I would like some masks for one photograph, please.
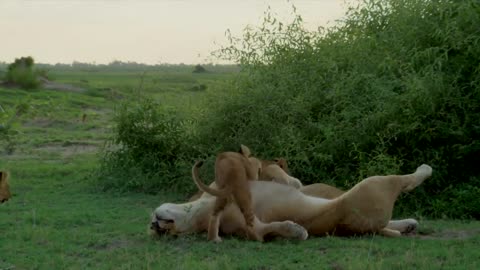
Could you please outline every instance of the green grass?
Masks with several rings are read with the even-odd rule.
[[[347,238],[332,237],[312,238],[304,242],[281,240],[265,243],[248,242],[234,237],[226,237],[222,244],[208,243],[204,234],[176,238],[172,237],[151,238],[146,232],[152,210],[164,202],[177,202],[185,200],[189,194],[169,194],[159,187],[156,195],[133,193],[120,194],[99,192],[91,173],[98,164],[98,151],[110,133],[114,108],[122,98],[133,98],[137,90],[128,88],[139,84],[138,74],[112,73],[59,72],[53,76],[59,81],[70,83],[88,80],[88,89],[94,92],[101,87],[116,88],[121,98],[104,95],[92,95],[92,92],[77,93],[43,90],[27,91],[0,88],[1,104],[7,111],[22,102],[30,104],[31,108],[18,118],[17,147],[12,155],[7,155],[0,148],[0,168],[7,168],[11,173],[11,190],[14,195],[10,201],[0,206],[0,269],[301,269],[479,269],[478,247],[480,240],[479,221],[421,220],[420,236],[391,239],[378,236]],[[172,106],[185,106],[185,114],[200,104],[203,92],[185,91],[192,83],[207,84],[207,91],[218,91],[230,74],[183,74],[151,73],[141,93],[165,100]],[[88,115],[86,123],[80,121],[83,113]],[[185,174],[190,174],[190,168],[185,168]]]

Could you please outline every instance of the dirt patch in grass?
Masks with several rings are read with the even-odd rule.
[[[26,121],[26,122],[22,124],[26,127],[38,127],[42,128],[61,127],[66,127],[76,123],[69,122],[65,120],[57,120],[45,118],[38,117],[31,120]]]
[[[57,153],[61,154],[62,157],[70,157],[77,154],[91,153],[96,151],[99,149],[99,145],[94,144],[79,142],[72,143],[68,142],[69,143],[51,143],[39,146],[35,149],[37,150],[46,152]]]
[[[87,89],[69,84],[54,82],[47,79],[48,78],[40,77],[39,80],[41,84],[41,88],[52,90],[62,91],[69,92],[75,92],[80,93],[85,92],[88,90]],[[0,86],[7,88],[20,88],[19,84],[13,83],[0,81]]]
[[[63,91],[70,92],[76,92],[80,93],[82,92],[86,92],[87,90],[81,87],[76,86],[68,84],[63,83],[59,83],[51,81],[45,78],[41,78],[40,80],[42,84],[43,88],[51,90]]]
[[[143,244],[138,241],[125,239],[113,239],[113,240],[107,243],[96,245],[93,248],[96,250],[103,250],[110,251],[118,249],[129,248],[136,246],[139,246]]]
[[[480,227],[475,229],[449,230],[445,230],[433,232],[427,232],[423,233],[421,232],[414,237],[416,237],[422,239],[437,239],[452,240],[456,239],[461,240],[469,239],[478,236],[480,236]]]

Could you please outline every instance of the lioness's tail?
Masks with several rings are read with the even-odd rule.
[[[225,190],[219,190],[211,188],[203,183],[200,178],[198,168],[199,168],[203,165],[203,161],[197,161],[192,168],[192,177],[195,183],[199,189],[210,194],[214,196],[221,197],[226,197],[231,193],[227,191],[229,190],[223,189]]]

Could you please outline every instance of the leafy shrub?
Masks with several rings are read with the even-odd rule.
[[[30,108],[29,104],[24,102],[20,102],[13,108],[4,108],[0,103],[0,146],[4,149],[7,154],[12,154],[16,150],[17,144],[16,136],[19,134],[18,127],[18,117],[28,112]]]
[[[15,59],[14,63],[10,64],[7,69],[6,78],[7,83],[11,83],[12,84],[17,85],[25,89],[32,89],[37,88],[40,84],[37,73],[34,69],[34,58],[30,57],[23,57]],[[42,74],[47,72],[46,71],[42,71]]]
[[[194,70],[191,72],[196,73],[205,73],[208,71],[201,65],[198,64],[194,66]]]
[[[162,189],[178,190],[183,191],[191,189],[193,185],[185,185],[186,181],[180,179],[191,176],[188,172],[192,162],[192,158],[189,154],[192,150],[187,143],[189,135],[187,131],[188,122],[178,118],[177,113],[167,110],[164,106],[150,99],[142,99],[137,101],[123,103],[117,110],[115,118],[116,125],[114,135],[104,153],[103,160],[99,170],[101,184],[104,189],[114,189],[134,191],[157,192]]]
[[[7,154],[11,154],[15,151],[17,142],[16,143],[15,136],[18,132],[13,128],[12,127],[10,123],[0,123],[0,145],[2,145],[4,149]],[[1,112],[0,115],[2,114]]]
[[[480,109],[480,68],[480,33],[475,25],[480,25],[480,5],[477,1],[378,0],[364,2],[359,7],[350,8],[344,21],[333,28],[310,32],[303,28],[301,18],[297,16],[292,23],[285,26],[267,13],[263,26],[256,28],[247,28],[242,38],[230,37],[231,44],[219,51],[217,55],[241,63],[244,72],[226,93],[209,101],[209,108],[199,125],[198,143],[206,148],[216,144],[220,149],[242,141],[264,157],[284,156],[290,161],[293,174],[307,183],[322,181],[349,188],[365,176],[379,174],[412,172],[419,164],[428,163],[434,167],[435,175],[415,191],[415,196],[404,196],[400,202],[399,212],[422,209],[419,214],[431,216],[468,217],[474,216],[463,203],[450,202],[470,200],[469,206],[480,204],[480,199],[471,196],[476,191],[470,179],[477,179],[480,173],[476,157],[480,156]],[[432,201],[449,202],[433,204]]]
[[[332,28],[311,32],[304,29],[301,17],[297,16],[290,24],[283,24],[267,13],[264,24],[257,28],[246,28],[243,38],[229,37],[231,44],[218,51],[217,55],[241,64],[242,71],[234,82],[223,91],[209,93],[204,109],[195,115],[192,122],[181,119],[151,102],[145,102],[121,109],[116,119],[117,131],[113,141],[118,149],[106,153],[103,171],[110,172],[106,187],[119,186],[143,190],[157,190],[162,187],[177,189],[192,187],[189,169],[194,159],[213,156],[220,151],[236,149],[240,143],[246,144],[261,158],[285,157],[289,160],[292,173],[305,183],[322,182],[348,188],[367,176],[378,174],[409,173],[422,163],[430,164],[434,169],[434,176],[409,194],[403,195],[397,204],[396,214],[412,213],[432,217],[478,218],[480,168],[477,164],[480,153],[480,67],[480,31],[480,2],[472,0],[366,0],[360,5],[349,9],[344,20]],[[136,176],[124,180],[126,175]]]

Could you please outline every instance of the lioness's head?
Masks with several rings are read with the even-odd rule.
[[[286,159],[282,158],[278,158],[274,159],[274,162],[282,169],[288,174],[290,173],[288,168],[288,164]]]
[[[9,191],[8,177],[8,173],[4,171],[0,171],[0,203],[3,203],[7,201],[11,196],[10,189]]]
[[[156,208],[151,217],[151,222],[149,227],[151,235],[177,235],[185,233],[194,232],[195,227],[190,222],[193,215],[198,214],[197,210],[192,208],[192,204],[188,203],[184,204],[165,203]]]

